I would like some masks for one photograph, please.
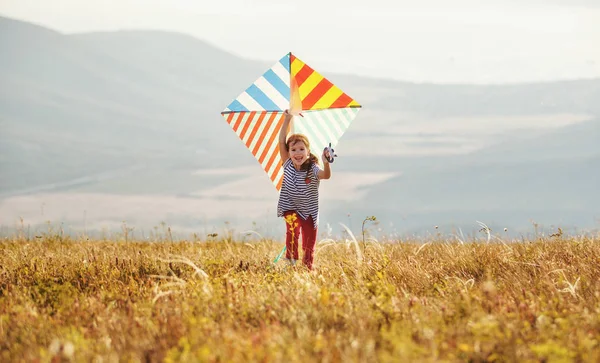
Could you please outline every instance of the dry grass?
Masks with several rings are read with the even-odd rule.
[[[78,361],[238,361],[334,362],[417,361],[600,361],[600,239],[596,237],[557,238],[517,243],[460,243],[435,241],[425,244],[406,242],[392,244],[328,242],[317,245],[316,270],[283,269],[283,261],[273,268],[270,263],[283,245],[269,241],[251,242],[135,242],[73,241],[46,235],[35,242],[16,238],[0,243],[0,361],[55,361],[72,359]]]

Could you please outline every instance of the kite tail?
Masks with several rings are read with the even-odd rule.
[[[286,246],[284,246],[282,250],[278,255],[273,262],[274,264],[278,262],[279,260],[283,255],[286,250]]]

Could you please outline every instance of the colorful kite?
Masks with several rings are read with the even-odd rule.
[[[301,113],[303,117],[293,117],[291,132],[306,134],[311,144],[311,152],[319,156],[324,148],[330,144],[334,148],[361,108],[359,104],[324,77],[291,53],[288,53],[275,64],[242,93],[221,113],[237,135],[258,161],[278,191],[280,189],[283,176],[282,161],[279,154],[278,137],[284,118],[284,111],[288,108],[293,115]]]

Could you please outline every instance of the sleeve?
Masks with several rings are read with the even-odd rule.
[[[317,180],[319,179],[318,176],[319,171],[321,170],[318,164],[316,163],[313,164],[313,169],[312,171],[315,179]]]

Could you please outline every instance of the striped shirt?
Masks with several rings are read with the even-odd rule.
[[[283,165],[283,177],[278,204],[277,213],[277,217],[283,217],[284,212],[289,211],[295,211],[299,216],[305,220],[312,215],[315,229],[317,228],[319,217],[319,189],[320,181],[318,177],[319,168],[318,164],[313,163],[310,172],[308,172],[308,184],[307,181],[307,170],[296,170],[290,158]]]

